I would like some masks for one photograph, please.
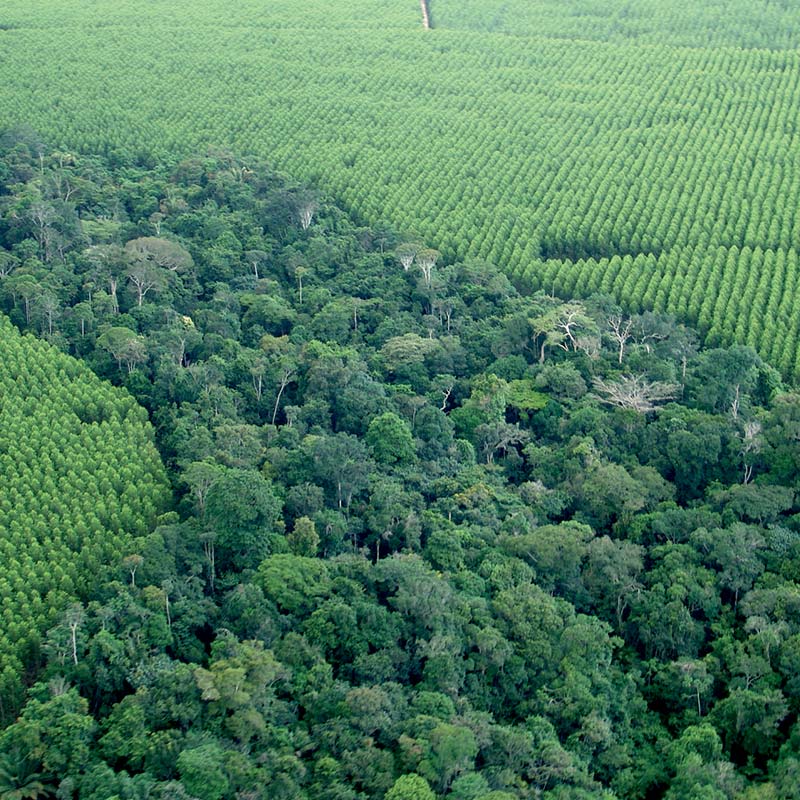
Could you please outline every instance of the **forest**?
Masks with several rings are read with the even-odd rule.
[[[751,347],[701,348],[697,334],[664,312],[625,313],[607,293],[569,301],[515,287],[496,265],[474,258],[449,263],[425,241],[357,223],[318,192],[278,174],[263,162],[214,151],[155,167],[51,150],[28,128],[0,136],[0,303],[10,322],[3,325],[3,416],[30,427],[3,444],[4,473],[12,462],[19,478],[0,495],[4,525],[30,531],[30,521],[5,522],[10,512],[63,522],[33,539],[2,542],[30,572],[49,548],[51,573],[64,562],[49,616],[27,615],[14,571],[2,601],[21,632],[15,651],[27,689],[24,700],[4,685],[0,742],[0,798],[160,799],[503,800],[542,798],[795,798],[800,770],[800,519],[796,491],[800,462],[800,398]],[[32,385],[54,393],[52,423],[28,417]],[[84,469],[70,443],[93,435],[105,473]],[[77,526],[70,516],[87,513],[74,500],[97,506],[101,491],[108,517]]]
[[[0,27],[0,800],[799,800],[800,792],[800,4],[782,0],[236,0],[2,0]]]

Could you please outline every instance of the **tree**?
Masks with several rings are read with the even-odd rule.
[[[267,250],[255,249],[245,251],[244,257],[253,269],[254,276],[257,280],[260,278],[259,267],[266,263],[269,258],[270,254]]]
[[[31,313],[34,306],[35,299],[40,296],[42,292],[42,288],[38,281],[30,274],[17,272],[4,281],[4,289],[12,294],[15,304],[17,296],[21,297],[24,303],[26,324],[30,325],[31,319]]]
[[[631,611],[629,621],[636,636],[649,653],[661,658],[680,657],[696,658],[706,639],[706,626],[717,620],[721,606],[716,574],[702,565],[702,559],[693,547],[683,544],[669,544],[652,548],[650,554],[655,564],[644,578],[648,590],[636,592],[629,600]]]
[[[553,317],[553,323],[556,330],[561,332],[564,341],[560,345],[564,350],[571,348],[576,351],[581,349],[580,340],[588,333],[596,331],[595,323],[587,313],[582,303],[573,302],[564,304],[555,309]]]
[[[396,372],[409,365],[422,363],[426,357],[434,351],[438,346],[436,341],[424,338],[414,333],[393,337],[386,341],[380,351],[387,369],[392,372]]]
[[[153,225],[156,235],[156,236],[160,237],[162,224],[165,218],[164,214],[158,211],[151,213],[147,220]]]
[[[297,264],[294,269],[294,276],[297,282],[298,290],[298,303],[301,307],[303,304],[303,278],[311,272],[309,268],[301,264]],[[356,330],[357,328],[357,318],[356,320]]]
[[[17,258],[11,253],[3,249],[0,253],[0,280],[8,277],[19,264],[19,259]]]
[[[266,333],[261,339],[260,346],[265,355],[271,376],[277,385],[276,396],[272,411],[271,424],[275,425],[280,406],[281,399],[286,389],[290,384],[297,373],[298,367],[299,351],[287,336],[276,337]]]
[[[736,774],[732,764],[723,760],[722,745],[715,729],[708,723],[687,727],[671,746],[669,752],[669,765],[675,776],[665,797],[669,800],[734,800],[742,795],[743,782],[740,776]]]
[[[690,707],[696,708],[697,716],[702,717],[704,713],[705,700],[708,696],[713,686],[714,680],[713,674],[709,671],[707,662],[703,660],[682,658],[670,663],[662,673],[664,681],[668,684],[668,688],[660,692],[667,700],[673,692],[676,696],[678,707],[688,703]]]
[[[36,304],[36,310],[41,319],[43,327],[45,328],[48,336],[52,336],[54,332],[54,325],[61,312],[61,304],[56,294],[46,289],[37,299]]]
[[[562,338],[560,332],[556,330],[554,322],[551,315],[546,314],[529,320],[530,325],[534,335],[533,340],[534,345],[538,339],[539,347],[539,364],[544,364],[546,352],[546,348],[552,346],[560,344]]]
[[[225,473],[225,468],[213,462],[205,461],[199,462],[195,461],[189,464],[182,475],[183,481],[189,488],[194,498],[198,514],[202,519],[205,515],[207,494],[214,485]]]
[[[155,338],[167,357],[179,368],[185,368],[189,363],[190,355],[202,342],[202,335],[197,329],[191,317],[176,314],[171,316],[168,324],[158,332]]]
[[[36,770],[33,764],[18,750],[0,754],[0,799],[5,800],[37,800],[41,797],[46,797],[51,794],[50,789],[45,782],[47,777]]]
[[[611,315],[607,321],[618,347],[618,364],[622,364],[626,344],[633,336],[633,320],[630,318],[624,318],[620,315]]]
[[[765,420],[763,425],[764,459],[773,480],[783,485],[794,485],[800,475],[800,394],[786,393],[778,396],[770,413]]]
[[[312,195],[308,193],[303,193],[296,199],[296,208],[299,221],[303,230],[306,231],[310,227],[313,217],[319,206],[317,199]]]
[[[88,290],[88,297],[91,302],[93,290],[99,285],[107,285],[114,314],[119,312],[119,306],[117,291],[120,279],[124,276],[126,270],[130,265],[130,260],[127,253],[117,245],[94,245],[84,250],[84,255],[92,267],[91,280],[83,286]]]
[[[516,423],[512,424],[501,422],[489,422],[477,426],[474,431],[474,435],[481,452],[486,460],[486,464],[494,463],[494,457],[497,452],[507,453],[511,447],[524,444],[529,440],[530,434]]]
[[[85,620],[85,614],[83,606],[77,603],[70,606],[65,615],[65,624],[69,630],[70,638],[72,660],[74,665],[78,666],[78,632]]]
[[[311,457],[320,484],[326,484],[334,490],[337,504],[340,509],[348,510],[355,495],[366,488],[371,461],[367,449],[360,439],[345,433],[339,433],[334,436],[327,436],[312,443]]]
[[[224,753],[219,744],[214,743],[184,750],[178,755],[177,766],[181,781],[192,796],[202,800],[220,800],[229,789],[229,781],[224,768]]]
[[[172,272],[183,272],[193,267],[193,260],[189,252],[177,243],[166,239],[153,237],[141,237],[127,242],[124,249],[134,263],[138,261],[145,261]]]
[[[717,702],[710,715],[717,729],[721,731],[728,747],[741,746],[745,752],[751,754],[772,754],[776,752],[780,734],[779,725],[789,712],[788,702],[780,690],[761,685],[751,688],[735,685],[730,690],[728,696]]]
[[[446,790],[457,776],[474,768],[474,762],[479,750],[474,733],[468,728],[441,722],[429,734],[430,757],[419,767],[426,770],[442,791]]]
[[[139,364],[144,363],[147,359],[146,340],[128,328],[122,327],[110,327],[97,340],[97,346],[108,351],[116,360],[119,368],[125,363],[129,374],[133,372]]]
[[[586,562],[582,575],[582,581],[591,598],[594,608],[606,619],[614,619],[617,631],[622,632],[624,619],[632,599],[643,590],[642,580],[644,547],[629,541],[616,541],[604,535],[589,542],[586,551]]]
[[[385,542],[387,550],[397,549],[397,545],[392,548],[392,540],[396,538],[407,546],[414,544],[415,534],[416,510],[420,504],[419,497],[407,491],[401,482],[394,479],[375,476],[371,481],[370,488],[369,508],[366,514],[366,520],[375,548],[376,561],[381,557],[381,544]]]
[[[34,235],[39,245],[42,256],[45,262],[49,262],[53,256],[53,244],[57,232],[54,226],[58,219],[58,213],[51,203],[44,201],[37,201],[29,207],[27,214],[34,227]]]
[[[408,424],[393,412],[386,412],[371,420],[365,439],[366,443],[376,461],[383,464],[407,464],[415,459],[415,451],[413,437]]]
[[[738,346],[728,349],[717,349],[704,352],[694,361],[688,377],[686,389],[687,395],[697,406],[713,413],[729,412],[735,420],[751,392],[755,389],[763,364],[755,351],[750,348]]]
[[[586,383],[581,374],[574,365],[568,362],[543,365],[537,374],[534,383],[536,388],[544,390],[549,394],[560,400],[575,400],[584,396],[588,390]]]
[[[270,482],[253,470],[239,469],[226,469],[208,490],[206,500],[207,519],[217,534],[218,562],[224,568],[242,569],[247,566],[255,566],[271,551],[276,542],[277,526],[281,508],[281,504]]]
[[[292,532],[287,535],[287,541],[293,553],[303,556],[316,556],[319,545],[321,539],[317,533],[315,524],[313,520],[306,516],[296,518]]]
[[[221,631],[212,647],[212,653],[208,668],[197,667],[194,671],[195,680],[204,701],[208,702],[210,713],[218,725],[221,721],[224,730],[246,748],[252,738],[265,733],[275,700],[275,685],[286,677],[286,669],[271,650],[265,648],[263,642],[256,640],[239,641],[229,631]]]
[[[235,467],[254,468],[260,464],[263,458],[264,450],[262,439],[262,431],[258,426],[232,422],[228,422],[213,428],[215,444],[217,448],[216,458],[227,466]]]
[[[256,355],[251,357],[248,370],[250,377],[251,384],[256,401],[256,405],[260,405],[264,392],[264,379],[267,373],[268,363],[266,357]]]
[[[256,582],[263,589],[265,596],[273,601],[282,612],[304,616],[308,615],[330,591],[330,571],[325,561],[315,558],[285,553],[278,553],[265,558],[258,567]]]
[[[758,553],[765,548],[766,544],[763,532],[760,528],[738,522],[725,529],[715,529],[710,532],[700,529],[691,536],[692,543],[707,554],[709,560],[719,568],[719,581],[721,586],[733,593],[735,607],[740,596],[751,588],[756,579],[764,570],[764,564]]]
[[[593,531],[586,525],[570,521],[556,525],[542,525],[533,529],[530,533],[518,534],[501,537],[500,543],[504,551],[527,560],[535,571],[537,585],[546,590],[571,599],[582,595],[581,588],[581,564],[587,555],[588,548],[593,542]]]
[[[531,413],[544,409],[548,402],[548,396],[535,390],[532,380],[513,380],[508,383],[507,390],[507,401],[508,407],[515,409],[522,420],[526,421]]]
[[[404,271],[408,272],[412,265],[418,252],[421,248],[420,244],[409,242],[398,244],[395,250],[395,256],[403,267]]]
[[[776,524],[782,516],[793,508],[796,494],[794,490],[788,487],[775,485],[749,484],[743,484],[730,487],[728,491],[719,493],[715,495],[726,510],[730,510],[742,520],[748,522],[757,523],[762,526]]]
[[[576,496],[577,517],[589,523],[597,530],[610,529],[613,524],[619,521],[628,522],[636,512],[655,505],[658,501],[671,498],[670,486],[651,468],[640,468],[639,472],[643,480],[638,480],[623,467],[613,463],[592,463],[573,482],[573,490]]]
[[[651,353],[660,344],[668,341],[673,332],[674,324],[674,319],[670,316],[647,311],[642,314],[634,316],[633,337],[636,344],[647,353]]]
[[[745,485],[749,484],[752,479],[755,467],[754,461],[756,456],[760,453],[763,445],[763,440],[761,436],[762,426],[760,422],[756,420],[749,420],[744,422],[741,437],[741,445],[739,453],[742,463],[742,483]]]
[[[650,413],[656,410],[659,405],[676,398],[681,388],[676,384],[657,381],[647,381],[643,375],[631,376],[627,375],[615,380],[607,380],[599,378],[593,378],[593,386],[601,395],[603,402],[620,408],[631,409],[643,414]]]
[[[63,776],[78,774],[89,765],[91,758],[91,749],[97,725],[88,712],[88,702],[78,694],[77,689],[71,688],[53,693],[47,686],[38,683],[32,691],[33,695],[14,724],[4,730],[0,736],[0,753],[6,754],[19,752],[41,772],[51,775]]]
[[[385,795],[385,800],[435,800],[436,797],[427,780],[419,775],[414,774],[400,776],[394,783],[392,787]]]
[[[128,695],[115,705],[105,720],[105,732],[99,741],[99,751],[109,760],[124,758],[131,767],[140,768],[147,754],[148,748],[148,738],[151,733],[148,728],[145,706],[140,696]]]
[[[455,376],[447,374],[441,374],[436,376],[433,382],[433,386],[437,395],[437,401],[441,397],[441,406],[439,407],[442,412],[446,411],[456,383]]]
[[[423,248],[418,251],[415,256],[416,262],[422,273],[426,289],[430,290],[432,283],[432,272],[440,256],[439,252],[433,249]]]
[[[132,554],[125,557],[122,562],[123,566],[130,575],[131,588],[135,588],[135,576],[138,569],[144,561],[144,558],[139,554]]]
[[[94,312],[90,303],[86,302],[81,302],[74,305],[68,312],[73,320],[77,319],[79,322],[81,338],[85,336],[90,331],[95,320]]]
[[[502,438],[508,432],[504,431],[508,394],[508,383],[492,373],[475,376],[472,381],[471,396],[458,408],[452,411],[450,417],[455,424],[457,433],[462,436],[475,437],[478,429],[482,424],[488,426]],[[487,436],[487,440],[499,441],[492,433]],[[520,429],[520,433],[524,436],[526,432]]]
[[[156,266],[148,259],[137,259],[129,266],[126,274],[128,279],[136,291],[137,306],[141,307],[147,294],[151,291],[157,292],[163,289],[165,285],[165,280],[160,268]]]

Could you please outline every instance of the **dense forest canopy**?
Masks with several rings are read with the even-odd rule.
[[[315,0],[224,3],[216,0],[132,0],[85,3],[74,0],[6,0],[0,12],[0,125],[31,124],[66,153],[106,153],[116,164],[155,163],[224,143],[237,153],[254,153],[331,194],[361,222],[415,231],[450,260],[486,259],[517,279],[567,299],[599,292],[613,296],[628,312],[666,311],[697,327],[711,344],[748,344],[790,380],[800,376],[800,294],[796,291],[800,237],[800,126],[800,6],[783,0],[570,0],[434,1],[434,30],[423,30],[417,0],[348,0],[333,4]]]
[[[149,412],[174,490],[174,508],[131,549],[106,538],[108,573],[83,590],[58,617],[42,621],[41,646],[24,653],[29,695],[0,735],[0,791],[3,797],[396,800],[505,800],[541,798],[794,798],[800,766],[800,637],[799,396],[749,347],[701,350],[694,332],[662,313],[626,314],[607,294],[565,302],[545,293],[521,294],[495,265],[474,258],[449,262],[427,242],[388,227],[362,227],[321,196],[252,160],[217,151],[152,168],[50,150],[28,129],[0,136],[0,303],[13,324],[50,342],[38,345],[4,327],[3,348],[18,342],[55,364],[54,347],[81,359],[101,377],[126,387]],[[116,389],[112,394],[140,424],[143,418]]]

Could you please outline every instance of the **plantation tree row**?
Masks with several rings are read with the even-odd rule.
[[[221,6],[209,1],[182,19],[177,45],[168,8],[148,17],[149,5],[134,1],[89,12],[65,3],[50,4],[35,23],[18,3],[1,45],[15,73],[0,83],[0,124],[29,123],[65,152],[103,152],[116,164],[142,163],[222,144],[236,152],[257,154],[332,194],[365,222],[382,222],[438,248],[446,262],[471,256],[486,259],[535,286],[582,292],[582,282],[571,277],[597,261],[597,276],[619,303],[632,309],[649,302],[696,321],[716,341],[750,343],[793,377],[797,358],[790,299],[777,272],[800,246],[800,56],[796,50],[682,47],[684,34],[700,19],[707,32],[718,12],[706,3],[693,12],[685,2],[649,18],[660,42],[563,41],[550,37],[504,36],[438,27],[428,32],[393,23],[385,30],[358,27],[372,4],[352,2],[329,12],[326,31],[313,3],[297,3],[298,20],[314,15],[317,23],[286,30],[286,6],[260,12],[250,2],[217,25]],[[777,18],[791,31],[796,12],[772,2],[763,16],[740,14],[717,42],[748,43],[740,28],[762,35]],[[749,326],[737,307],[739,281],[785,317]],[[637,265],[650,254],[662,267],[631,276],[614,268],[628,257]],[[41,60],[39,52],[70,52],[76,27],[85,45],[72,61]],[[58,244],[43,238],[49,221],[39,215],[40,248],[58,257]],[[588,4],[576,1],[565,8],[565,19],[589,12]],[[720,296],[707,297],[708,274],[719,280]],[[52,98],[78,113],[62,114]],[[611,11],[622,19],[622,3],[611,4]],[[59,200],[75,202],[67,186]]]
[[[127,0],[121,3],[114,0],[100,0],[92,4],[91,15],[87,15],[85,5],[75,0],[36,3],[35,10],[25,0],[10,0],[3,4],[2,23],[6,31],[24,28],[47,29],[61,26],[122,27],[141,25],[168,25],[174,28],[205,27],[216,29],[231,27],[274,28],[353,28],[358,29],[421,28],[419,0],[341,0],[333,10],[327,0],[304,0],[298,3],[291,0],[242,0],[236,3],[235,11],[223,0],[205,0],[201,3],[178,3],[161,0]]]
[[[544,36],[562,39],[592,40],[705,48],[725,46],[775,50],[796,48],[800,43],[800,9],[786,0],[728,0],[724,3],[710,1],[674,0],[668,4],[655,0],[640,0],[633,6],[625,0],[529,0],[458,0],[431,0],[435,28],[509,34],[521,37]],[[29,28],[44,29],[62,26],[92,26],[168,25],[182,27],[230,27],[318,29],[409,29],[422,27],[419,0],[345,0],[332,9],[325,0],[272,0],[268,3],[250,0],[237,3],[233,17],[229,4],[216,0],[187,4],[127,0],[123,3],[104,0],[93,3],[88,21],[85,5],[73,0],[42,4],[32,13],[30,2],[11,0],[4,4],[3,23],[6,29]]]
[[[575,262],[536,260],[520,271],[519,279],[563,296],[606,293],[623,299],[631,310],[670,311],[689,321],[706,335],[708,343],[716,345],[740,342],[751,346],[784,374],[797,378],[800,374],[798,343],[800,335],[800,301],[797,296],[798,250],[777,250],[745,247],[718,247],[715,252],[699,253],[691,247],[683,251],[672,250],[658,255],[648,254],[617,256],[607,259],[580,259]]]
[[[126,574],[122,559],[135,554],[134,538],[146,534],[168,501],[166,476],[154,443],[146,412],[128,394],[101,382],[87,369],[42,341],[21,337],[5,318],[0,320],[0,470],[4,478],[0,487],[0,558],[4,566],[0,580],[0,662],[0,699],[18,698],[24,669],[37,664],[38,635],[75,596],[85,596],[100,578]]]
[[[667,41],[672,44],[695,47],[724,46],[771,49],[792,49],[800,44],[800,11],[794,3],[769,0],[727,0],[723,2],[688,0],[637,0],[636,4],[621,0],[605,0],[601,3],[589,0],[512,0],[489,2],[482,0],[433,0],[437,27],[454,28],[519,35],[543,35],[568,39],[595,39],[607,41],[661,44]]]

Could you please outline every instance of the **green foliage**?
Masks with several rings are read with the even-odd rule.
[[[315,603],[316,599],[325,595],[328,590],[328,571],[324,562],[308,557],[290,554],[277,554],[268,558],[261,563],[258,570],[258,580],[266,596],[274,601],[279,608],[291,613],[307,610]]]
[[[2,416],[8,424],[0,457],[13,489],[2,502],[7,570],[0,579],[11,608],[30,609],[44,633],[23,643],[2,674],[11,687],[33,682],[26,705],[0,738],[0,792],[91,800],[138,797],[371,800],[395,796],[498,798],[792,797],[798,769],[800,554],[798,402],[752,348],[699,350],[692,332],[660,312],[626,315],[607,295],[565,303],[545,293],[523,296],[489,263],[438,258],[415,236],[356,226],[340,210],[252,161],[217,152],[154,169],[47,152],[24,130],[0,142],[0,303],[17,327],[48,339],[131,392],[147,406],[176,494],[175,510],[158,518],[162,475],[141,408],[64,356],[6,325]],[[61,216],[36,211],[48,230],[21,223],[28,198],[41,194]],[[60,584],[37,602],[23,579],[39,570]],[[73,218],[56,200],[67,183],[81,188]],[[155,287],[140,292],[130,269],[160,270]],[[119,362],[110,346],[135,342],[134,359]],[[55,526],[81,510],[86,526]],[[70,547],[43,546],[54,529]],[[3,605],[4,636],[16,620]]]
[[[3,357],[0,361],[0,460],[4,477],[0,489],[0,547],[3,551],[4,573],[0,588],[3,621],[0,651],[5,670],[0,676],[3,714],[8,714],[18,700],[21,660],[72,598],[88,598],[97,582],[119,575],[122,559],[135,551],[167,502],[166,478],[146,414],[127,393],[102,382],[79,363],[45,343],[18,334],[6,319],[0,319]]]
[[[190,794],[200,800],[220,800],[227,792],[229,788],[229,782],[224,770],[223,764],[224,754],[218,744],[206,744],[198,747],[182,751],[178,759],[177,766],[182,782]]]
[[[399,777],[385,796],[386,800],[435,800],[436,797],[425,778],[415,774],[410,774]]]
[[[18,720],[0,735],[0,752],[6,753],[22,751],[30,761],[41,766],[41,771],[53,776],[79,772],[89,764],[91,757],[90,745],[97,725],[88,712],[88,702],[78,695],[77,690],[71,689],[62,694],[50,696],[46,686],[38,684],[39,699],[35,696],[26,706]]]
[[[371,420],[365,439],[376,461],[385,464],[407,463],[413,460],[415,454],[412,434],[410,428],[396,413],[387,412]]]
[[[361,219],[418,231],[404,244],[409,273],[419,277],[421,297],[437,291],[441,268],[422,239],[437,246],[446,259],[475,257],[494,262],[520,282],[568,297],[610,293],[630,311],[669,311],[696,325],[712,344],[746,343],[788,377],[799,375],[797,163],[789,156],[799,147],[793,113],[798,104],[800,12],[784,0],[733,0],[727,3],[662,2],[519,0],[511,2],[443,1],[433,10],[434,30],[423,32],[418,2],[379,4],[350,0],[331,9],[319,0],[272,2],[268,9],[251,0],[230,9],[218,0],[206,0],[187,8],[139,0],[83,6],[63,0],[32,9],[24,0],[4,3],[6,80],[0,81],[0,125],[31,125],[64,147],[51,199],[30,195],[18,206],[18,219],[30,220],[35,256],[48,264],[75,245],[78,231],[105,245],[118,235],[120,222],[101,215],[77,222],[72,205],[94,199],[91,186],[74,174],[74,152],[104,152],[121,164],[150,163],[225,143],[237,152],[257,154],[332,193]],[[155,186],[130,204],[148,222],[132,239],[143,243],[132,289],[137,306],[174,289],[178,275],[157,259],[169,245],[162,227],[171,210]],[[183,219],[180,235],[204,234],[211,244],[197,270],[208,278],[229,280],[246,251],[248,272],[258,279],[271,257],[271,243],[205,219]],[[295,312],[280,298],[264,295],[247,298],[250,320],[272,334],[285,333]],[[315,198],[299,191],[281,212],[281,224],[313,232],[320,219]],[[409,362],[422,356],[427,331],[421,328],[386,346],[386,364],[408,372]],[[319,315],[320,339],[337,339],[358,322],[350,304],[332,303]],[[49,331],[54,323],[52,298],[35,309],[36,280],[11,276],[26,307]],[[452,296],[428,297],[428,323],[451,330]],[[37,56],[43,51],[72,52],[75,29],[84,33],[72,70]],[[313,260],[286,264],[301,296],[304,270],[317,268]],[[224,165],[215,186],[247,178]],[[171,47],[174,28],[181,28],[180,52]],[[381,111],[390,91],[394,105],[391,114]],[[104,80],[115,87],[111,94],[96,91]],[[330,249],[318,266],[330,269]],[[59,103],[82,113],[63,115]],[[147,87],[136,77],[147,68]],[[564,344],[555,330],[550,345]],[[130,264],[120,274],[134,279]]]
[[[280,515],[281,505],[270,482],[254,470],[228,469],[217,478],[209,490],[206,502],[207,515],[217,534],[218,546],[223,567],[232,566],[241,569],[247,566],[255,567],[265,555],[278,546],[276,524]]]
[[[435,7],[436,26],[466,30],[582,40],[610,41],[619,44],[661,44],[667,39],[675,45],[699,47],[718,46],[735,46],[753,48],[786,49],[800,36],[800,21],[792,5],[759,0],[752,4],[746,0],[733,0],[723,8],[713,3],[696,3],[689,0],[672,0],[668,5],[655,0],[642,0],[633,8],[615,0],[599,4],[584,0],[572,0],[567,7],[557,0],[515,0],[501,4],[487,4],[478,0],[440,0]]]

